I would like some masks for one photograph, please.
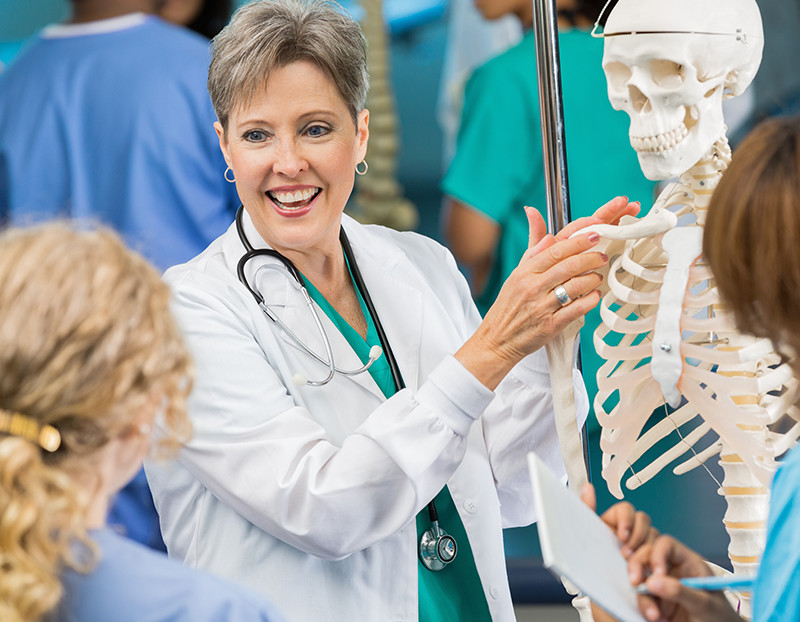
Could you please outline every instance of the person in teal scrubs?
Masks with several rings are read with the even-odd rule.
[[[471,288],[479,311],[484,314],[495,300],[502,285],[528,247],[528,230],[524,206],[534,206],[546,219],[547,203],[533,25],[533,7],[530,0],[478,0],[475,4],[487,20],[515,14],[524,27],[523,41],[476,69],[466,85],[463,108],[455,155],[440,185],[446,197],[444,224],[445,241],[470,279]],[[614,110],[607,98],[607,86],[602,66],[603,42],[589,33],[604,4],[604,0],[582,1],[558,0],[559,42],[569,188],[572,220],[592,214],[597,204],[621,193],[642,204],[644,211],[654,202],[655,184],[644,177],[628,139],[629,119],[624,112]],[[588,313],[580,335],[581,368],[591,405],[597,390],[596,374],[603,362],[594,349],[592,335],[601,322],[598,308]],[[526,556],[536,553],[534,530],[527,533],[506,533],[510,554]],[[590,454],[599,456],[600,429],[591,408],[587,424]],[[599,460],[592,460],[592,473],[599,479]],[[599,490],[606,502],[607,491]]]

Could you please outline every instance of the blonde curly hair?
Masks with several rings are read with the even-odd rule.
[[[52,223],[27,229],[11,229],[0,234],[0,410],[20,413],[40,425],[51,425],[61,434],[61,445],[52,453],[20,436],[0,433],[0,618],[6,622],[37,621],[58,604],[63,592],[59,576],[66,566],[86,571],[93,561],[93,548],[84,525],[88,493],[82,490],[75,476],[89,470],[92,456],[110,440],[129,431],[142,410],[160,403],[166,436],[160,446],[173,447],[187,439],[191,432],[184,403],[191,386],[191,362],[168,306],[170,293],[156,271],[142,257],[127,249],[116,234],[106,229],[80,230],[67,223]]]

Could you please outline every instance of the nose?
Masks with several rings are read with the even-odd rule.
[[[630,84],[628,85],[629,97],[633,110],[639,113],[647,113],[651,111],[651,106],[649,98],[637,87],[634,85]]]
[[[288,177],[293,178],[308,167],[308,164],[296,142],[292,140],[286,140],[279,143],[274,154],[273,171],[276,174]]]

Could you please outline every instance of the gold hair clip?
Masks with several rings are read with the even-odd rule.
[[[54,427],[50,425],[41,425],[37,422],[29,417],[20,413],[0,409],[0,431],[8,434],[26,439],[37,444],[43,449],[49,452],[54,452],[61,446],[61,436],[58,430]]]

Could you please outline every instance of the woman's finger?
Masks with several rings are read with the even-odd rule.
[[[547,228],[543,218],[537,209],[526,205],[524,208],[527,218],[529,227],[529,241],[528,248],[535,248],[547,233]]]
[[[595,290],[602,282],[602,276],[596,272],[592,272],[574,277],[563,283],[554,287],[551,292],[552,296],[552,303],[555,308],[567,306],[576,300]]]
[[[526,250],[521,263],[526,263],[526,269],[539,273],[543,273],[570,257],[578,256],[596,246],[600,239],[599,235],[593,231],[583,235],[578,235],[566,240],[556,240],[547,234],[535,247]]]
[[[629,537],[623,549],[623,553],[627,559],[633,552],[646,543],[654,541],[658,536],[658,531],[652,527],[650,516],[643,512],[636,512],[633,514]]]
[[[573,322],[584,316],[596,306],[600,302],[601,296],[599,290],[595,290],[580,298],[554,312],[552,316],[553,327],[548,333],[551,338],[562,331]]]
[[[556,236],[557,239],[566,239],[578,231],[588,226],[598,224],[617,224],[622,217],[627,215],[636,216],[640,210],[640,202],[628,202],[627,197],[620,196],[613,199],[601,207],[591,216],[583,217],[571,222],[560,231]]]

